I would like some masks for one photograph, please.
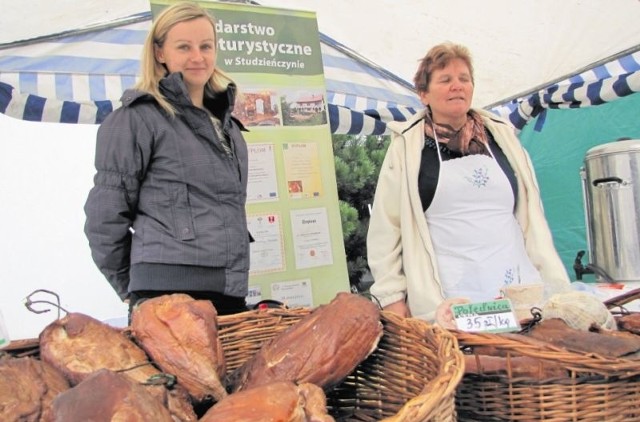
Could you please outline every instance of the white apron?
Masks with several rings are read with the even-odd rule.
[[[490,150],[491,156],[479,154],[443,161],[435,138],[440,165],[439,176],[434,198],[425,213],[435,250],[439,273],[445,298],[465,297],[474,302],[489,301],[501,296],[502,287],[512,284],[541,282],[541,276],[532,264],[526,253],[521,229],[514,215],[514,195],[509,181]]]

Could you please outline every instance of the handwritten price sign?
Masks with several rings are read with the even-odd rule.
[[[473,332],[486,332],[490,333],[520,331],[520,325],[512,309],[511,303],[509,299],[500,299],[495,301],[475,303],[456,304],[451,306],[452,312],[458,329],[462,331]]]

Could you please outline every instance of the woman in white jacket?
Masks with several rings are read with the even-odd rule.
[[[566,290],[569,285],[568,275],[554,247],[552,236],[546,221],[532,164],[509,123],[486,111],[471,109],[474,86],[473,68],[469,51],[461,45],[446,43],[433,47],[421,61],[413,81],[425,108],[410,121],[390,123],[392,139],[379,175],[367,239],[368,261],[374,280],[371,291],[383,308],[401,315],[446,323],[438,317],[448,313],[449,304],[465,300],[474,302],[493,300],[510,284],[544,282],[548,293]]]

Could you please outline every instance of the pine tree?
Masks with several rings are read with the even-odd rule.
[[[351,287],[360,291],[366,289],[361,284],[362,276],[368,272],[366,248],[366,239],[369,222],[370,208],[372,204],[380,168],[390,140],[387,136],[332,135],[333,144],[337,186],[345,249],[346,253],[349,278]]]

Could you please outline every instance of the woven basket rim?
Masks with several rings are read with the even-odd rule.
[[[430,409],[437,409],[439,401],[449,397],[453,402],[457,388],[464,375],[464,359],[457,340],[453,333],[436,325],[430,324],[423,320],[412,318],[403,318],[392,312],[381,311],[381,319],[386,322],[396,324],[418,332],[425,336],[431,335],[436,338],[439,346],[439,355],[444,368],[438,376],[425,385],[421,393],[404,404],[394,417],[385,419],[386,422],[414,422],[422,420],[429,420],[437,415],[436,411],[426,412]]]
[[[417,333],[424,338],[433,338],[438,346],[438,355],[441,365],[441,370],[437,376],[425,384],[420,394],[410,399],[399,409],[395,415],[384,419],[385,422],[412,422],[434,420],[438,420],[440,407],[446,406],[448,400],[453,405],[455,398],[456,389],[464,374],[464,359],[456,338],[452,332],[422,320],[411,318],[403,318],[394,313],[382,310],[381,315],[381,321],[385,324],[392,324],[402,329]],[[269,308],[262,310],[254,310],[232,315],[222,316],[218,318],[221,334],[224,335],[226,327],[243,322],[250,321],[256,323],[261,320],[282,319],[289,317],[301,317],[311,312],[311,308]]]

